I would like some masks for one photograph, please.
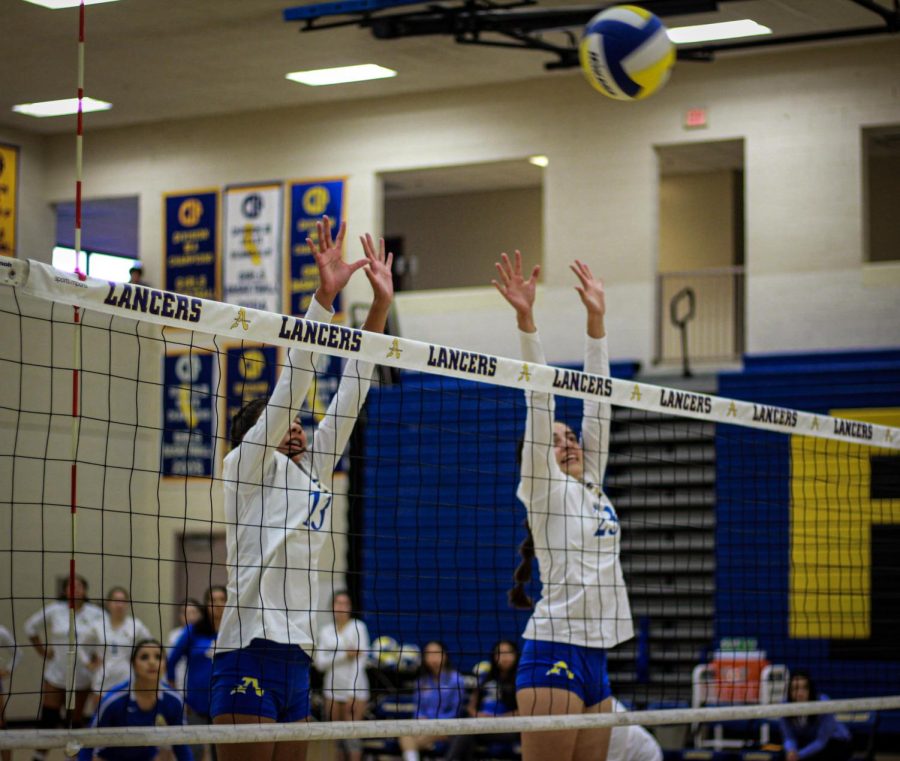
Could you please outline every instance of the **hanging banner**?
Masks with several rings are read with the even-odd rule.
[[[318,285],[318,271],[313,257],[306,243],[307,236],[316,240],[316,222],[326,215],[331,219],[335,236],[344,218],[345,178],[335,179],[307,180],[290,183],[290,246],[287,285],[287,298],[288,314],[301,315],[307,311],[310,301]],[[335,311],[341,312],[340,294],[334,304]]]
[[[281,184],[266,184],[253,186],[234,186],[225,188],[225,213],[223,259],[223,302],[278,313],[282,311],[282,281],[283,261],[282,256],[283,188]]]
[[[17,199],[18,164],[19,148],[15,146],[0,144],[0,255],[13,257],[16,253]]]
[[[218,265],[219,243],[218,238],[219,194],[218,190],[201,190],[201,191],[164,194],[164,244],[165,290],[173,291],[187,295],[214,300],[218,299]]]
[[[264,346],[242,345],[227,348],[225,366],[226,413],[227,437],[229,442],[231,437],[230,424],[235,414],[247,403],[258,398],[268,398],[273,390],[279,373],[278,358],[278,348],[274,346]]]
[[[163,431],[161,447],[161,471],[163,476],[175,476],[212,477],[215,451],[215,410],[214,382],[215,355],[210,353],[190,352],[168,352],[164,360],[163,413]]]

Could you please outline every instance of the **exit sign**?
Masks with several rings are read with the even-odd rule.
[[[708,127],[708,111],[704,108],[692,108],[685,111],[684,122],[684,127],[687,129],[696,129]]]

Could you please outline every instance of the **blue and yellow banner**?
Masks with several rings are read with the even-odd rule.
[[[286,303],[290,315],[301,315],[305,313],[318,284],[318,275],[314,259],[306,243],[307,236],[315,240],[316,234],[316,222],[326,215],[330,217],[335,236],[344,218],[345,178],[332,179],[307,180],[290,183],[289,223],[290,229]],[[341,312],[339,296],[334,305],[336,311]]]
[[[236,413],[247,403],[258,398],[268,398],[273,391],[278,375],[278,349],[274,346],[253,346],[244,345],[226,349],[225,372],[226,406],[226,424],[228,428],[227,435],[230,439],[230,423]]]
[[[219,223],[219,192],[215,190],[164,194],[164,249],[165,289],[191,296],[209,299],[218,299]]]
[[[0,144],[0,255],[13,257],[16,253],[17,197],[18,166],[19,149],[15,146]]]
[[[163,412],[163,431],[161,447],[161,470],[163,476],[173,476],[212,477],[215,452],[215,397],[213,392],[215,387],[215,355],[210,353],[179,351],[166,354],[164,361]]]

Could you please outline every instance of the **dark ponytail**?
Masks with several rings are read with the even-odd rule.
[[[525,593],[525,585],[531,581],[533,559],[535,555],[533,535],[527,521],[522,522],[528,533],[518,548],[521,560],[513,575],[514,585],[508,592],[508,599],[511,606],[518,609],[529,610],[533,609],[533,600]]]

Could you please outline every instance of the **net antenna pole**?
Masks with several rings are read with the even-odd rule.
[[[75,598],[76,563],[77,473],[77,457],[80,420],[79,395],[80,341],[80,314],[78,306],[73,306],[74,333],[73,338],[72,400],[72,433],[70,479],[70,549],[68,591],[69,621],[67,667],[66,712],[70,722],[74,713],[76,657]],[[85,9],[85,1],[81,0],[79,7],[77,79],[76,160],[75,237],[75,273],[82,281],[87,277],[80,269],[81,248],[82,204],[83,115],[84,77]]]

